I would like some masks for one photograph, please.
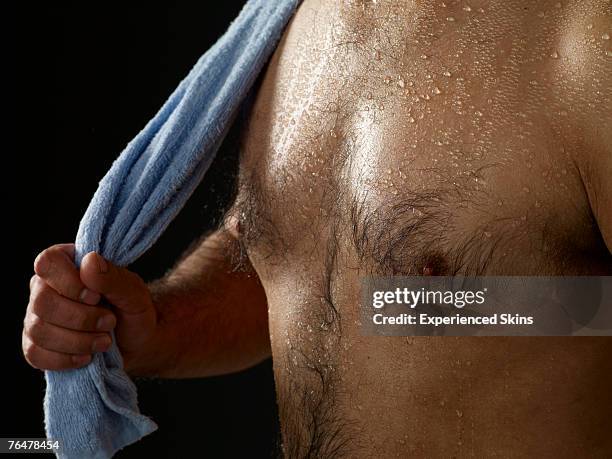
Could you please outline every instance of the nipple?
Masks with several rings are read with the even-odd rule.
[[[434,274],[434,270],[433,267],[429,266],[425,266],[424,268],[423,266],[423,276],[431,276]]]
[[[421,271],[423,276],[444,276],[448,271],[448,264],[445,258],[442,253],[435,251],[437,252],[431,252],[424,255],[422,265],[421,263],[422,269]]]

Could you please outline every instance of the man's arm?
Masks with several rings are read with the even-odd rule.
[[[266,297],[258,277],[251,267],[237,271],[232,260],[238,249],[236,240],[222,230],[204,239],[195,250],[182,259],[165,277],[149,284],[153,302],[158,313],[158,324],[154,337],[141,355],[126,355],[126,368],[133,376],[156,376],[173,378],[210,376],[238,371],[258,363],[270,355],[270,347]]]
[[[234,271],[230,258],[237,249],[237,242],[225,231],[219,231],[207,237],[166,276],[148,285],[135,273],[112,264],[96,253],[88,253],[83,260],[79,271],[74,264],[74,244],[59,244],[46,249],[35,259],[35,273],[30,283],[31,294],[24,322],[22,345],[25,358],[33,367],[45,370],[60,370],[85,366],[91,361],[92,353],[109,350],[113,330],[127,370],[132,376],[155,376],[173,378],[205,376],[237,371],[258,363],[270,354],[266,298],[258,278],[253,271]],[[109,309],[98,306],[102,296],[113,306]]]

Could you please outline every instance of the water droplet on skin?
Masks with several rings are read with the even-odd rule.
[[[464,11],[470,12],[472,10],[470,6],[469,5],[465,5],[463,8]]]
[[[558,53],[555,50],[551,55],[552,58],[554,59],[558,59],[559,57]]]
[[[541,207],[541,203],[540,202],[536,200],[534,204],[536,208],[540,208]]]
[[[443,75],[447,77],[451,77],[452,76],[451,72],[447,71],[445,71],[444,70]]]
[[[503,207],[503,202],[504,201],[500,200],[497,202],[497,205],[501,207],[502,205]]]
[[[366,98],[369,100],[373,99],[371,98],[373,97],[371,92],[369,92],[366,94]]]
[[[475,114],[476,116],[481,117],[483,116],[483,113],[480,111],[476,111]]]
[[[529,193],[530,191],[531,190],[527,187],[523,187],[522,190],[525,193]]]
[[[477,12],[478,11],[480,13],[484,13],[484,9],[482,8],[478,8]]]
[[[535,86],[538,84],[536,80],[532,80],[528,83],[530,83],[530,85]]]
[[[593,24],[588,24],[587,27],[588,30],[591,30],[593,28]]]
[[[391,77],[389,76],[385,76],[384,78],[384,82],[385,84],[389,84],[391,81]]]
[[[433,90],[433,93],[439,95],[437,94],[441,94],[442,91],[437,87],[436,86]]]
[[[459,410],[456,410],[456,413],[459,418],[463,417],[463,412]]]
[[[337,138],[337,135],[334,129],[331,129],[330,132],[330,136],[333,138]]]
[[[454,22],[455,20],[455,18],[451,16],[450,16],[445,19],[449,22]]]
[[[602,39],[605,40],[609,40],[610,38],[610,37],[609,33],[606,33],[602,34]]]
[[[405,83],[403,79],[400,78],[398,81],[398,85],[400,88],[404,88],[405,87]]]
[[[409,122],[411,123],[415,123],[415,119],[411,116],[410,118],[409,116]]]
[[[421,59],[426,59],[429,57],[425,54],[423,54],[419,57],[421,57]]]

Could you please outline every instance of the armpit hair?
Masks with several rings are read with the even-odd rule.
[[[273,222],[272,211],[272,203],[266,197],[256,170],[248,173],[242,172],[239,177],[235,202],[224,218],[225,221],[231,214],[238,218],[239,226],[239,243],[240,249],[234,263],[237,268],[249,264],[248,257],[249,250],[256,246],[258,255],[266,259],[269,263],[273,263],[276,258],[284,256],[288,251],[286,242],[282,236],[277,223]]]

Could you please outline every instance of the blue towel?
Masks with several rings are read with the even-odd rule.
[[[120,266],[127,266],[150,248],[180,210],[199,183],[212,161],[239,108],[274,50],[284,29],[301,0],[249,0],[238,17],[213,47],[204,54],[151,121],[127,146],[102,180],[80,224],[76,240],[76,262],[78,266],[86,252],[95,251]],[[153,421],[139,412],[135,386],[123,369],[123,363],[118,347],[114,344],[108,352],[96,354],[91,364],[81,369],[46,373],[47,386],[44,406],[47,438],[61,440],[62,446],[59,457],[68,459],[107,458],[123,447],[154,431],[157,427]]]

